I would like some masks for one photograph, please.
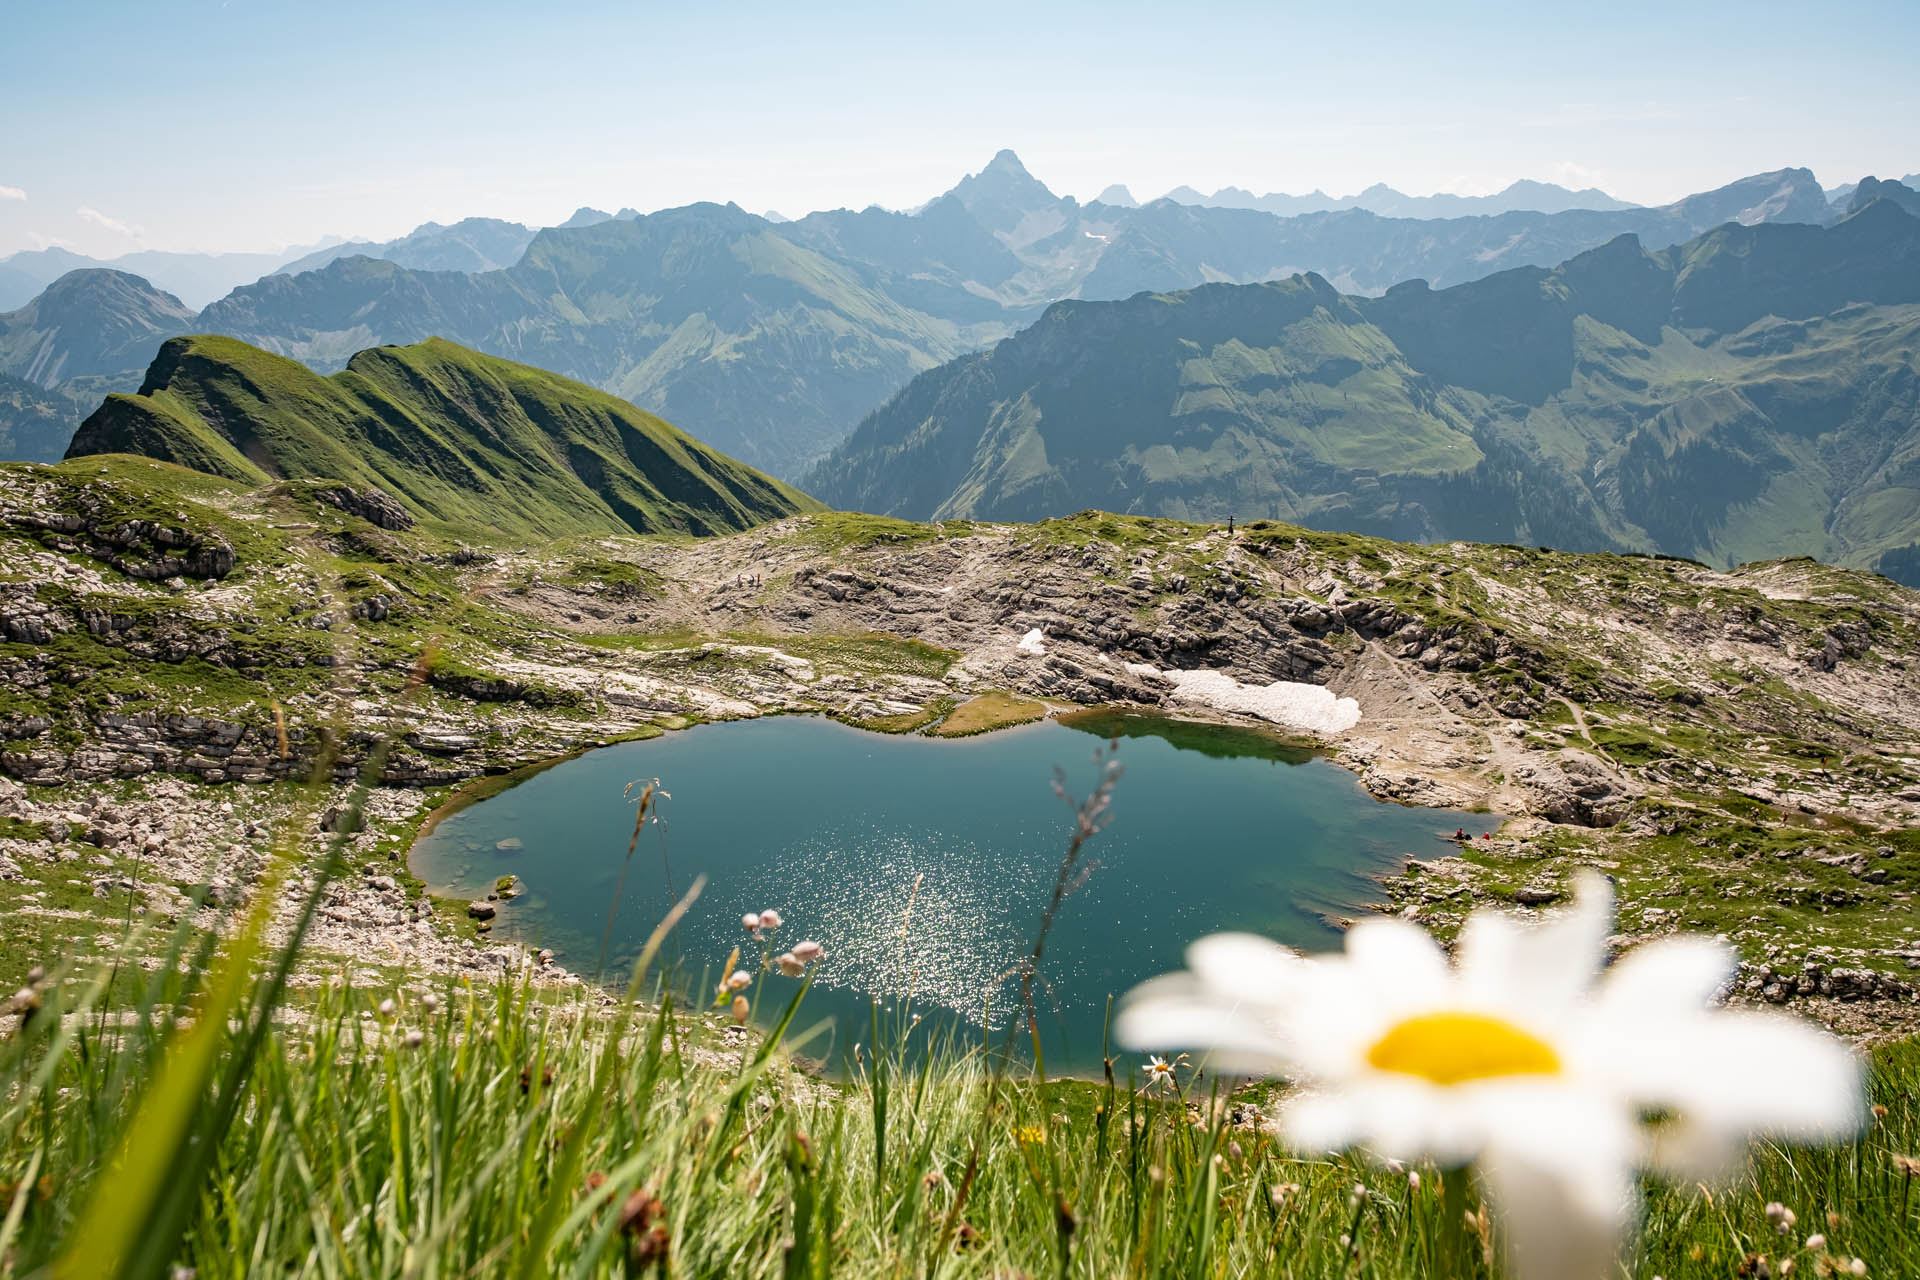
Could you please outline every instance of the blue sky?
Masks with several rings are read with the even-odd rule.
[[[338,235],[387,239],[421,222],[484,214],[545,225],[583,204],[649,210],[702,199],[731,200],[756,211],[918,204],[1009,146],[1054,190],[1087,198],[1116,181],[1147,199],[1178,185],[1346,193],[1380,180],[1408,191],[1489,192],[1521,176],[1602,188],[1654,204],[1764,169],[1806,164],[1827,184],[1920,171],[1920,2],[1826,4],[1131,4],[815,4],[720,0],[686,4],[184,0],[0,0],[0,254],[56,242],[102,256],[134,249],[266,249]]]

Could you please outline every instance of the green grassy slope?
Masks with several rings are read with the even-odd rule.
[[[77,432],[68,457],[114,452],[137,453],[252,484],[275,479],[326,479],[386,490],[428,526],[468,536],[546,537],[599,532],[723,533],[816,507],[806,496],[700,444],[668,424],[612,396],[546,372],[470,351],[437,338],[412,346],[364,350],[330,378],[231,338],[199,336],[164,343],[138,395],[109,397]]]
[[[1521,268],[1440,292],[1413,281],[1377,298],[1346,297],[1318,276],[1055,307],[1015,338],[917,379],[802,482],[832,505],[914,518],[1035,519],[1089,507],[1202,520],[1270,518],[1412,540],[1461,539],[1675,553],[1720,564],[1801,553],[1868,567],[1920,537],[1920,221],[1883,199],[1833,227],[1728,225],[1675,249],[1651,253],[1626,236],[1552,270]]]

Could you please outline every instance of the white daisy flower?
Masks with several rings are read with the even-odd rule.
[[[1819,1142],[1850,1136],[1862,1120],[1862,1064],[1841,1043],[1811,1025],[1784,1016],[1713,1009],[1736,963],[1728,948],[1707,939],[1674,936],[1637,947],[1602,975],[1612,917],[1611,885],[1588,872],[1571,910],[1541,923],[1477,911],[1461,930],[1453,966],[1428,934],[1406,921],[1375,917],[1351,929],[1342,954],[1308,958],[1254,935],[1214,934],[1188,949],[1189,970],[1145,983],[1129,995],[1116,1024],[1118,1037],[1134,1049],[1209,1049],[1216,1069],[1286,1076],[1303,1087],[1284,1104],[1281,1134],[1307,1152],[1366,1149],[1374,1158],[1473,1165],[1504,1220],[1517,1274],[1558,1279],[1605,1274],[1633,1210],[1633,1172],[1641,1166],[1690,1180],[1722,1173],[1755,1136]]]
[[[1146,1068],[1146,1080],[1141,1092],[1146,1093],[1159,1089],[1172,1090],[1178,1088],[1175,1073],[1176,1067],[1185,1064],[1186,1055],[1180,1054],[1170,1062],[1165,1058],[1158,1055],[1150,1055]]]

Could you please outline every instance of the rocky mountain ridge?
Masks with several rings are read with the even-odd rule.
[[[1626,235],[1550,270],[1516,269],[1442,291],[1411,281],[1374,298],[1344,294],[1315,274],[1259,285],[1217,285],[1108,303],[1059,303],[1017,336],[916,379],[802,482],[831,505],[909,518],[1035,519],[1083,507],[1212,520],[1272,518],[1414,540],[1475,539],[1590,549],[1658,551],[1727,563],[1796,553],[1899,569],[1920,534],[1920,492],[1910,471],[1920,457],[1920,221],[1883,195],[1833,226],[1727,225],[1676,248],[1655,251]]]
[[[441,337],[590,383],[670,419],[731,454],[782,477],[795,477],[916,374],[1011,333],[1061,298],[1114,299],[1219,281],[1255,282],[1313,269],[1346,291],[1373,295],[1412,277],[1443,286],[1523,264],[1550,266],[1626,232],[1655,247],[1686,240],[1724,221],[1827,220],[1832,212],[1805,170],[1779,170],[1657,209],[1573,210],[1440,218],[1391,218],[1355,208],[1283,218],[1253,209],[1188,206],[1163,199],[1138,208],[1058,197],[1007,152],[914,213],[835,210],[780,223],[717,204],[609,216],[590,209],[542,232],[488,218],[425,226],[394,242],[330,246],[223,296],[175,331],[222,332],[331,372],[364,347]],[[92,397],[137,386],[143,359],[72,391]],[[0,372],[37,381],[20,362],[0,357]]]

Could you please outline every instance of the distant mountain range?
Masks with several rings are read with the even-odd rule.
[[[340,258],[358,256],[377,258],[424,270],[478,272],[502,269],[519,260],[536,232],[520,223],[474,216],[446,227],[429,221],[403,237],[383,243],[352,241],[331,245],[295,259],[266,274],[295,275],[323,267]]]
[[[330,501],[378,522],[418,524],[457,535],[478,530],[532,538],[615,532],[712,534],[740,530],[773,518],[819,508],[811,499],[707,447],[616,397],[539,370],[439,341],[359,352],[332,378],[227,337],[172,338],[161,346],[136,396],[112,395],[80,426],[67,456],[116,452],[139,454],[258,486],[276,480],[341,482]]]
[[[1441,288],[1517,265],[1551,266],[1626,232],[1655,247],[1682,242],[1724,222],[1822,222],[1840,216],[1808,171],[1789,169],[1750,178],[1661,208],[1506,213],[1442,219],[1392,218],[1356,208],[1283,218],[1259,210],[1185,205],[1164,198],[1140,208],[1057,196],[1007,152],[915,212],[832,210],[777,224],[731,206],[695,205],[648,215],[581,210],[563,226],[538,231],[486,218],[424,227],[394,242],[332,247],[224,296],[173,331],[226,333],[331,372],[364,347],[441,336],[486,352],[532,363],[620,395],[756,466],[790,479],[822,456],[914,375],[1014,332],[1059,299],[1114,299],[1220,281],[1248,283],[1314,270],[1347,294],[1375,294],[1412,277]],[[24,311],[0,315],[0,371],[50,389],[62,342],[92,343],[78,327],[67,326],[42,355],[39,374],[11,356],[13,330],[43,331]],[[150,351],[128,361],[108,390],[135,387]],[[102,331],[121,327],[102,291]]]
[[[21,307],[69,271],[104,269],[139,277],[196,309],[236,288],[282,268],[289,261],[310,252],[308,247],[277,253],[229,253],[213,254],[143,251],[102,260],[54,246],[46,249],[22,251],[0,258],[0,313]]]
[[[1316,189],[1305,196],[1274,193],[1258,196],[1244,188],[1226,187],[1207,196],[1188,186],[1177,187],[1165,197],[1179,203],[1199,206],[1254,209],[1284,217],[1357,208],[1394,218],[1447,218],[1491,215],[1519,211],[1554,213],[1576,210],[1612,211],[1639,207],[1594,188],[1574,190],[1555,184],[1520,179],[1494,195],[1462,196],[1443,193],[1413,197],[1384,184],[1375,184],[1356,195],[1336,198]]]
[[[1907,210],[1920,196],[1899,184],[1864,184],[1836,226],[1727,224],[1669,250],[1622,235],[1555,268],[1520,267],[1439,291],[1415,280],[1373,298],[1344,294],[1320,274],[1255,285],[1216,285],[1108,302],[1060,302],[1018,335],[917,378],[801,482],[829,505],[908,517],[1028,520],[1091,508],[1208,520],[1272,518],[1414,540],[1461,539],[1675,553],[1717,563],[1802,553],[1853,565],[1907,564],[1920,535],[1920,220]]]

